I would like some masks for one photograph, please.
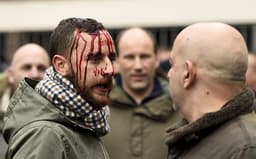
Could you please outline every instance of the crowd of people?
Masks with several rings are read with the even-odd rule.
[[[37,43],[30,43],[20,46],[14,53],[6,68],[0,75],[0,159],[44,159],[48,158],[59,159],[80,159],[84,158],[95,159],[160,159],[164,158],[173,159],[181,158],[188,159],[212,158],[221,159],[256,158],[256,117],[253,109],[256,110],[255,94],[256,90],[256,54],[248,51],[246,43],[240,32],[230,25],[218,22],[203,22],[191,24],[183,29],[177,36],[171,49],[157,46],[155,38],[151,32],[141,27],[130,27],[121,31],[114,40],[106,27],[99,21],[89,18],[68,18],[60,21],[58,25],[53,30],[49,40],[49,52]]]

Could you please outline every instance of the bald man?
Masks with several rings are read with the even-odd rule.
[[[33,43],[30,43],[23,45],[17,49],[14,53],[12,58],[10,62],[10,65],[7,71],[7,75],[8,87],[3,93],[0,98],[0,133],[1,135],[2,127],[2,121],[3,115],[6,111],[9,104],[9,101],[14,92],[18,86],[19,82],[25,77],[26,77],[37,80],[41,80],[46,69],[46,68],[50,66],[50,59],[48,54],[45,49],[40,46],[40,45]],[[0,140],[0,158],[3,158],[3,151],[6,149],[3,147],[6,147],[3,142],[1,137]]]
[[[170,127],[167,131],[166,143],[169,147],[168,159],[180,158],[187,159],[217,159],[256,158],[256,118],[252,111],[252,105],[254,96],[253,92],[245,87],[245,76],[247,68],[247,49],[246,44],[241,34],[234,28],[225,23],[198,23],[190,25],[180,32],[175,40],[172,51],[170,55],[170,62],[172,66],[168,73],[170,85],[170,92],[175,105],[175,108],[183,118],[183,121],[174,127]]]
[[[18,84],[24,77],[28,77],[35,80],[39,80],[43,78],[43,75],[46,69],[46,68],[50,66],[50,59],[48,54],[45,49],[40,46],[37,44],[33,43],[29,43],[24,45],[17,49],[17,51],[15,52],[9,68],[8,71],[8,80],[12,87],[12,91],[13,91],[17,88]]]
[[[0,111],[1,111],[5,112],[9,103],[9,100],[11,96],[14,92],[18,86],[19,82],[25,77],[27,77],[35,80],[39,80],[43,78],[43,75],[45,71],[50,65],[50,58],[46,50],[39,45],[34,43],[30,43],[23,45],[17,49],[14,53],[7,71],[7,76],[10,89],[7,89],[4,93],[2,99],[0,99]]]

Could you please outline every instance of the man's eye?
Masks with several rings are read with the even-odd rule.
[[[40,72],[44,72],[47,68],[43,65],[39,65],[37,68]]]
[[[31,69],[33,67],[30,65],[25,65],[21,67],[23,69],[21,70],[27,71]]]
[[[99,58],[93,58],[89,61],[96,63],[99,61]]]
[[[100,61],[102,57],[100,56],[91,56],[88,60],[94,63],[96,63],[100,62]]]
[[[144,54],[146,55],[142,55],[141,58],[142,59],[147,59],[151,57],[150,55]]]
[[[131,60],[135,57],[131,56],[125,56],[124,58],[128,60]]]

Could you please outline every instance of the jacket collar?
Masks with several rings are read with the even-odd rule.
[[[119,107],[125,109],[133,109],[134,113],[143,115],[151,119],[159,121],[165,121],[170,118],[170,117],[174,110],[173,111],[172,105],[172,101],[170,97],[169,93],[165,92],[163,88],[166,85],[168,85],[167,81],[163,81],[157,78],[156,79],[157,84],[149,97],[146,98],[147,100],[144,99],[144,102],[139,105],[136,104],[121,87],[120,82],[121,78],[117,76],[115,81],[115,85],[113,89],[110,94],[110,105],[109,103],[110,108],[113,107]]]
[[[142,105],[146,103],[152,99],[159,96],[163,93],[163,89],[161,85],[160,80],[157,78],[154,79],[154,84],[153,89],[150,95],[144,98],[141,103]],[[115,75],[115,81],[117,86],[121,88],[130,99],[133,103],[134,104],[136,104],[135,100],[127,93],[124,90],[122,84],[122,80],[120,74],[116,74],[118,75]]]
[[[208,113],[194,122],[190,123],[184,120],[178,124],[174,127],[167,129],[167,132],[166,143],[170,145],[175,143],[179,141],[181,139],[190,135],[196,134],[203,131],[207,129],[210,129],[221,124],[234,118],[240,115],[245,114],[252,112],[252,107],[254,96],[253,92],[249,89],[244,88],[241,92],[241,93],[236,96],[225,104],[222,108],[222,109],[216,112]]]

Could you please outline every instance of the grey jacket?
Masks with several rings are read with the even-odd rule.
[[[8,109],[3,132],[5,140],[7,141],[9,145],[6,157],[8,159],[81,159],[107,159],[108,156],[101,142],[100,138],[98,138],[91,132],[80,127],[78,123],[72,122],[64,116],[62,112],[46,99],[34,91],[35,81],[27,79],[21,82],[19,87],[12,98]]]
[[[168,133],[166,140],[169,147],[169,152],[168,159],[252,159],[256,158],[256,117],[252,110],[253,98],[253,94],[250,90],[244,89],[243,91],[231,100],[226,103],[219,111],[206,114],[202,117],[194,122],[188,123],[184,121],[175,127],[172,127],[167,131]]]

